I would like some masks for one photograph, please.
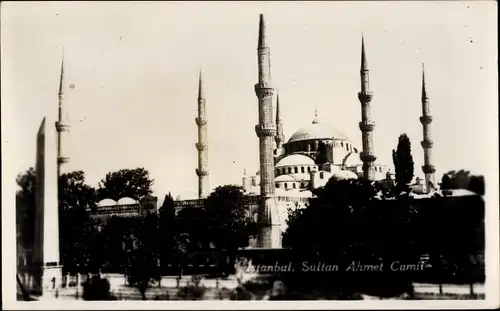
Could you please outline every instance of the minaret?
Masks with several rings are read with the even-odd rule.
[[[259,109],[259,124],[254,127],[259,140],[260,166],[260,186],[261,204],[259,208],[259,217],[258,221],[261,226],[257,243],[259,248],[272,248],[281,247],[281,232],[279,227],[279,223],[273,216],[276,212],[276,204],[274,196],[275,192],[274,158],[273,153],[274,138],[276,134],[276,125],[273,119],[273,104],[272,99],[274,90],[272,84],[271,78],[270,57],[270,51],[267,40],[263,14],[260,14],[260,19],[258,45],[258,82],[255,86],[255,91],[258,98]]]
[[[57,176],[60,176],[63,172],[63,164],[68,163],[70,159],[66,155],[66,151],[63,144],[64,142],[68,141],[70,127],[65,113],[63,113],[63,105],[64,87],[64,55],[63,57],[61,65],[60,80],[58,96],[58,119],[55,124],[55,126],[57,133]]]
[[[208,168],[208,153],[207,130],[207,124],[204,93],[203,84],[203,79],[201,70],[200,69],[199,79],[198,102],[198,116],[195,120],[198,127],[198,142],[196,143],[196,147],[198,151],[198,168],[196,169],[196,173],[198,177],[198,194],[200,199],[205,198],[209,195]]]
[[[283,130],[283,119],[282,119],[280,111],[279,95],[277,92],[276,99],[276,122],[277,132],[275,137],[276,147],[277,150],[280,150],[285,140],[285,138]]]
[[[318,110],[316,107],[314,110],[314,118],[312,122],[312,124],[317,124],[319,123],[319,119]]]
[[[430,125],[433,119],[430,113],[430,108],[429,99],[427,95],[425,83],[425,77],[424,66],[422,63],[422,93],[421,97],[422,107],[422,116],[420,117],[420,121],[423,127],[423,141],[421,141],[421,145],[424,151],[424,165],[422,166],[422,170],[425,175],[426,186],[425,187],[427,194],[435,187],[435,177],[434,179],[435,168],[432,164],[432,152],[433,142],[431,138]]]
[[[374,180],[375,178],[374,162],[377,158],[374,154],[373,139],[373,132],[375,125],[371,118],[371,101],[373,94],[369,88],[369,72],[365,53],[364,40],[362,36],[361,70],[360,68],[361,84],[361,90],[358,94],[358,98],[361,103],[361,110],[362,120],[359,124],[359,127],[362,133],[362,138],[363,150],[360,154],[360,158],[363,163],[363,168],[364,178],[368,180]]]

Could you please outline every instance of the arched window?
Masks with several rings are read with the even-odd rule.
[[[294,170],[295,173],[298,173],[298,167],[295,167]]]
[[[358,152],[357,148],[354,148],[354,152],[357,153],[358,153]]]
[[[292,169],[290,166],[288,169],[288,173],[292,173]]]
[[[308,167],[307,170],[309,174],[311,171],[311,167]]]
[[[344,147],[344,145],[342,141],[341,143],[341,147]]]
[[[303,167],[301,167],[301,173],[305,173],[305,168]]]
[[[284,183],[284,188],[287,189],[288,189],[288,184],[286,183]]]
[[[275,188],[279,188],[279,183],[275,183]]]
[[[320,172],[320,179],[323,179],[324,177],[324,172]]]
[[[291,184],[293,185],[293,189],[296,189],[296,184],[295,183]]]

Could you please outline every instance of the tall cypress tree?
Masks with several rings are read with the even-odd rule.
[[[396,177],[396,185],[399,190],[408,190],[408,184],[412,181],[414,174],[414,163],[413,158],[411,154],[411,144],[410,140],[407,135],[404,133],[399,136],[397,148],[396,150],[393,150],[392,154]]]

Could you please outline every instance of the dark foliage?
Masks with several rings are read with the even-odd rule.
[[[151,179],[148,171],[143,168],[138,168],[134,169],[124,169],[106,174],[105,178],[100,181],[97,193],[99,200],[107,198],[118,200],[124,197],[129,197],[136,200],[145,195],[152,193],[151,187],[153,183],[153,179]]]
[[[412,181],[414,174],[414,163],[413,158],[411,152],[411,143],[409,138],[405,133],[399,136],[398,142],[397,149],[392,152],[393,161],[395,169],[396,179],[396,185],[399,190],[403,191],[407,191],[407,185]]]
[[[83,299],[86,300],[94,301],[117,300],[110,292],[110,284],[108,280],[101,278],[97,275],[91,278],[86,280],[83,284]]]
[[[307,208],[290,212],[288,227],[283,239],[284,246],[291,248],[293,261],[297,272],[282,275],[287,284],[293,288],[309,288],[313,287],[330,288],[341,297],[350,297],[356,293],[363,293],[381,296],[398,296],[404,293],[413,295],[412,282],[417,280],[425,282],[438,281],[468,282],[479,281],[485,276],[478,259],[484,251],[484,201],[478,196],[455,198],[434,198],[415,200],[407,195],[401,195],[389,200],[379,200],[374,198],[377,190],[371,183],[361,180],[346,180],[338,181],[331,179],[325,187],[317,191],[317,197],[311,199]],[[414,271],[395,273],[389,268],[393,262],[413,264],[421,262],[421,256],[428,254],[431,261],[423,271]],[[328,273],[309,273],[302,271],[304,261],[310,264],[322,262],[340,266],[334,277]],[[385,268],[383,273],[358,273],[346,272],[346,268],[353,262],[374,265],[382,264]]]
[[[480,195],[484,195],[485,191],[485,183],[484,176],[480,175],[471,175],[469,171],[461,170],[457,171],[451,171],[447,173],[442,176],[440,188],[444,190],[455,189],[464,189],[469,190],[476,193]]]

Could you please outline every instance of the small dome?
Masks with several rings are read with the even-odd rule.
[[[288,156],[287,156],[279,161],[276,165],[276,167],[285,166],[289,166],[298,165],[296,166],[303,165],[315,165],[315,163],[313,159],[307,156],[300,154],[293,154]]]
[[[102,200],[96,205],[99,207],[108,206],[112,206],[117,204],[117,202],[112,199],[108,198]]]
[[[296,181],[309,181],[310,179],[310,174],[308,173],[299,173],[295,174],[290,174],[294,179]]]
[[[124,197],[120,199],[119,199],[117,203],[117,205],[127,205],[136,204],[137,202],[137,201],[129,197]]]
[[[358,177],[354,172],[346,170],[341,170],[337,172],[332,176],[338,179],[358,179]]]
[[[320,123],[314,123],[306,127],[300,129],[293,134],[288,141],[288,143],[295,141],[307,140],[320,139],[337,139],[348,140],[347,136],[341,132],[334,128],[328,125]]]

